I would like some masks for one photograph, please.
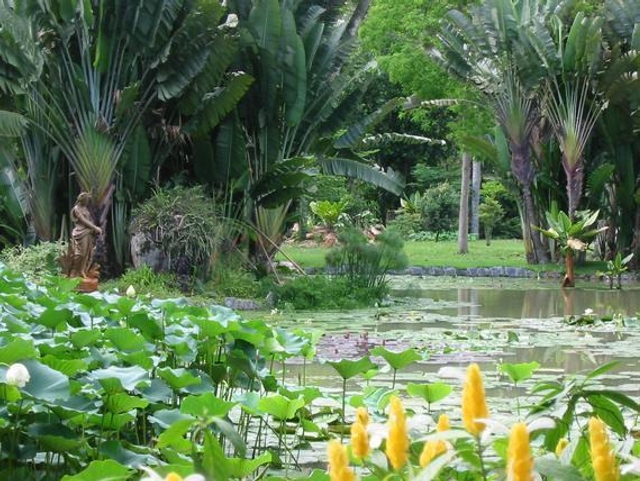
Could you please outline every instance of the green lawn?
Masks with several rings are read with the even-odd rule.
[[[557,263],[543,266],[531,266],[527,264],[524,253],[523,241],[519,240],[494,240],[488,247],[483,239],[469,242],[469,253],[464,255],[458,254],[457,241],[406,241],[404,247],[409,259],[409,265],[451,267],[459,268],[480,267],[527,267],[538,270],[559,270],[563,267]],[[278,259],[284,259],[286,255],[303,267],[323,267],[325,263],[325,256],[329,249],[320,247],[307,247],[296,245],[286,245],[282,247],[283,254],[279,255]],[[583,266],[578,267],[578,272],[593,272],[604,267],[602,263],[596,262],[588,262]]]

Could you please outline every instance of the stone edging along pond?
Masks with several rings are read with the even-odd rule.
[[[401,270],[388,271],[388,274],[393,275],[427,276],[472,277],[496,277],[519,278],[537,278],[558,279],[562,277],[563,273],[556,271],[537,271],[525,268],[511,267],[489,267],[467,268],[441,267],[431,267],[411,266]],[[600,281],[608,281],[607,277],[603,275],[589,274],[576,274],[576,279]],[[622,281],[636,281],[640,279],[638,273],[624,273],[622,276]]]
[[[424,276],[430,276],[437,277],[441,276],[456,277],[496,277],[519,278],[545,278],[552,279],[561,278],[563,274],[558,271],[537,271],[525,268],[496,266],[498,267],[472,267],[468,268],[438,267],[410,266],[404,269],[387,271],[389,275]],[[600,280],[607,281],[606,277],[593,274],[576,274],[576,278],[584,280]],[[322,269],[314,268],[308,268],[304,270],[309,274],[318,274],[323,272],[328,274],[335,273],[335,269],[327,268]],[[639,273],[625,273],[622,277],[622,281],[635,281],[640,280]]]

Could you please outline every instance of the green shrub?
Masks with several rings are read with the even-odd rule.
[[[387,292],[386,285],[374,289],[356,286],[354,287],[346,277],[340,276],[333,276],[319,275],[317,276],[303,276],[290,279],[282,285],[273,286],[273,290],[277,298],[277,307],[282,308],[292,307],[297,310],[342,309],[350,309],[371,306],[385,296]]]
[[[178,281],[175,275],[170,273],[160,273],[156,272],[151,268],[145,265],[135,269],[129,269],[119,278],[103,284],[102,287],[105,290],[110,290],[114,288],[123,295],[129,286],[133,286],[138,295],[144,295],[148,294],[152,297],[157,298],[166,298],[177,297],[181,295]]]
[[[213,266],[210,279],[203,287],[203,294],[218,298],[224,297],[255,298],[262,297],[268,290],[263,287],[263,283],[257,281],[255,273],[250,270],[245,264],[243,259],[240,254],[227,253],[224,257],[219,259]]]
[[[423,193],[421,204],[422,225],[425,230],[436,233],[436,241],[438,241],[440,233],[454,230],[458,220],[459,196],[455,189],[448,183],[442,183],[437,186],[428,189]]]
[[[387,270],[405,267],[408,261],[407,257],[403,250],[403,241],[399,234],[392,230],[387,230],[379,235],[374,242],[370,242],[362,232],[354,228],[348,228],[338,234],[339,245],[327,254],[326,260],[328,265],[335,268],[346,277],[351,287],[358,287],[372,289],[381,293],[386,287],[385,274]]]
[[[422,229],[422,215],[418,212],[401,212],[393,220],[389,221],[388,226],[389,228],[394,230],[405,237],[424,231]]]
[[[170,269],[180,276],[195,275],[206,280],[210,273],[212,258],[216,252],[222,249],[227,233],[227,226],[215,204],[215,200],[206,194],[201,186],[189,188],[178,186],[170,189],[160,189],[149,199],[133,212],[132,232],[140,231],[149,234],[170,260]]]
[[[47,275],[57,275],[60,271],[57,261],[60,256],[66,252],[67,246],[65,242],[44,242],[26,247],[17,246],[6,248],[0,252],[0,262],[4,263],[10,270],[20,273],[27,278],[37,280]]]

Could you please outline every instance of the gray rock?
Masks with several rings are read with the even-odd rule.
[[[230,297],[224,298],[224,305],[229,308],[235,310],[241,310],[245,311],[254,310],[258,310],[262,309],[262,305],[254,300],[250,299],[245,299]]]
[[[145,264],[157,272],[164,272],[169,270],[169,259],[159,247],[157,243],[153,241],[148,234],[141,232],[134,232],[130,240],[131,250],[131,260],[134,267],[138,268]]]
[[[502,277],[505,275],[504,268],[505,267],[494,267],[490,268],[490,276],[493,277]]]

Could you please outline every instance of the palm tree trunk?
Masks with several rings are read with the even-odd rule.
[[[566,272],[562,283],[562,287],[575,287],[575,280],[574,259],[574,255],[572,250],[568,249],[565,255],[565,268]]]
[[[526,259],[530,263],[537,263],[544,264],[549,263],[549,256],[546,249],[542,243],[539,235],[532,230],[532,226],[536,225],[535,216],[535,211],[532,194],[531,195],[530,185],[523,185],[524,219],[523,234],[525,239],[530,239],[533,245],[533,259]]]
[[[473,161],[472,164],[471,198],[471,208],[470,231],[471,234],[479,235],[479,215],[480,195],[482,176],[482,163],[478,161]]]
[[[640,207],[636,206],[635,219],[635,225],[632,243],[631,244],[631,251],[634,255],[629,264],[630,269],[637,269],[640,264]]]
[[[581,158],[575,166],[568,168],[566,159],[563,164],[567,180],[566,186],[568,202],[568,215],[572,222],[575,218],[575,213],[582,195],[582,187],[584,176],[583,163]]]
[[[463,152],[462,157],[461,188],[459,214],[458,237],[458,253],[463,254],[468,253],[469,250],[468,245],[469,217],[469,196],[470,188],[471,166],[471,157],[467,152]]]

